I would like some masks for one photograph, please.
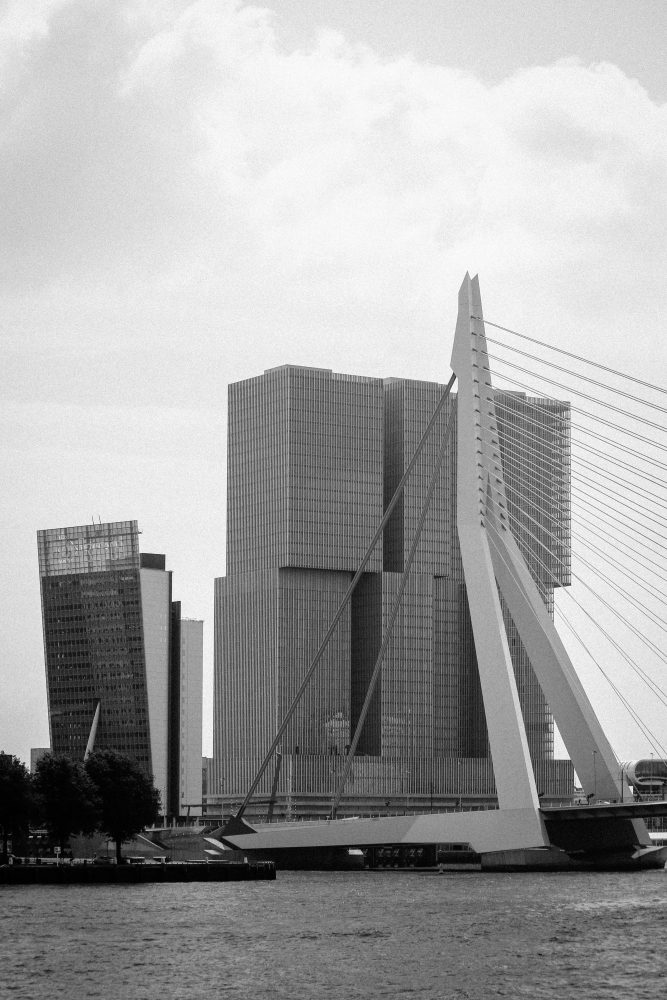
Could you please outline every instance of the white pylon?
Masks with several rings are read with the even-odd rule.
[[[614,754],[539,593],[511,531],[508,514],[491,375],[489,367],[478,279],[466,275],[459,293],[459,312],[451,364],[458,381],[458,466],[457,525],[500,808],[510,807],[519,795],[524,802],[536,795],[534,780],[497,590],[502,594],[585,791],[597,799],[621,801],[618,765]]]

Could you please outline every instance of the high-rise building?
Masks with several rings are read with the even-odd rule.
[[[43,530],[37,532],[51,748],[83,761],[88,749],[112,749],[130,756],[155,780],[165,816],[179,816],[184,801],[201,802],[201,783],[193,798],[190,757],[201,774],[201,623],[181,622],[179,602],[172,602],[172,573],[165,570],[165,556],[139,552],[139,533],[136,520]]]
[[[201,816],[203,809],[202,758],[202,700],[203,678],[203,621],[180,618],[180,657],[179,690],[173,701],[179,705],[178,717],[174,719],[174,725],[180,726],[177,800],[179,816]]]
[[[231,802],[244,794],[293,697],[437,405],[444,388],[436,383],[342,375],[325,370],[286,366],[229,387],[227,576],[216,581],[214,755],[219,793]],[[419,539],[380,678],[370,702],[347,792],[386,804],[394,797],[493,796],[493,775],[456,529],[456,449],[450,446]],[[273,794],[291,809],[307,812],[309,803],[332,793],[361,710],[455,400],[447,402],[314,676],[282,739],[280,756],[259,785],[260,801]],[[569,583],[569,413],[567,404],[505,392],[497,400],[499,436],[510,510],[524,528],[517,538],[548,607],[552,607],[554,587]],[[553,721],[510,617],[505,620],[528,737],[540,788],[556,798],[571,791],[572,769],[553,759]],[[525,520],[525,496],[536,506],[533,516]]]

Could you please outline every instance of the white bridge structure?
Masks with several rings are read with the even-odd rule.
[[[664,850],[652,846],[644,817],[667,814],[667,802],[633,803],[626,775],[619,765],[570,658],[549,615],[511,530],[500,450],[496,409],[478,279],[466,275],[459,293],[459,307],[451,365],[457,384],[457,525],[499,808],[371,818],[334,819],[347,774],[343,775],[329,821],[250,825],[241,817],[248,800],[220,834],[229,846],[278,858],[280,853],[378,845],[465,843],[478,853],[487,868],[663,866]],[[540,806],[498,592],[503,596],[587,797],[588,804],[547,810]],[[266,758],[267,762],[278,744],[280,732]],[[352,741],[349,765],[357,745]],[[375,670],[381,670],[382,649]]]

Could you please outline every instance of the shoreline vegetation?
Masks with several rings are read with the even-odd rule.
[[[64,859],[71,836],[104,833],[114,843],[117,864],[122,864],[122,845],[156,821],[160,813],[160,796],[151,779],[131,757],[108,750],[101,750],[87,755],[84,761],[75,760],[65,754],[47,752],[38,761],[33,775],[17,757],[0,752],[0,864],[7,864],[10,855],[25,855],[30,833],[37,828],[45,829],[53,852]]]

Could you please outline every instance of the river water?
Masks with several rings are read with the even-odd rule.
[[[504,997],[644,1000],[667,997],[667,871],[626,874],[549,874],[415,873],[386,871],[347,873],[279,873],[275,883],[246,883],[80,887],[0,887],[0,996],[22,1000],[101,998],[107,1000],[181,1000],[223,997],[259,1000],[349,1000],[353,998],[411,998],[415,1000]]]

